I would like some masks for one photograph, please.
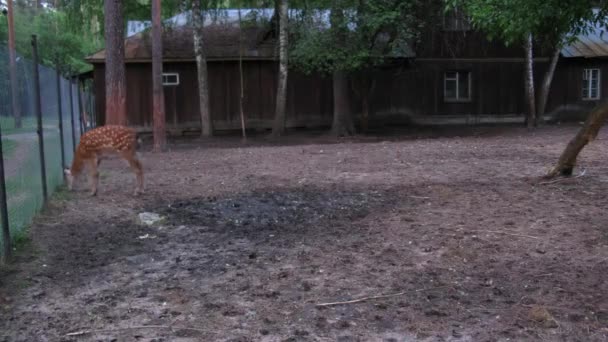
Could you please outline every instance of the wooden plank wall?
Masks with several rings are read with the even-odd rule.
[[[332,114],[332,86],[331,79],[318,76],[309,76],[296,72],[290,72],[288,85],[287,122],[289,127],[325,124],[331,123]],[[277,67],[273,62],[245,62],[243,66],[244,96],[244,110],[248,126],[253,128],[270,127],[274,116]],[[219,129],[231,129],[240,127],[239,103],[240,99],[240,82],[238,62],[210,62],[208,68],[210,104],[214,125]],[[164,72],[180,74],[180,84],[176,86],[165,86],[165,95],[167,123],[169,127],[177,125],[196,127],[200,121],[198,111],[198,87],[196,67],[194,63],[169,63],[164,65]],[[127,93],[128,123],[133,126],[152,127],[151,105],[151,69],[149,64],[127,64]],[[105,98],[103,66],[95,66],[95,90],[100,101],[95,102],[97,113],[105,113]],[[101,114],[98,123],[102,123],[104,119]]]
[[[574,59],[562,59],[558,64],[548,103],[548,108],[554,110],[567,106],[564,110],[568,112],[584,112],[589,110],[597,105],[608,96],[608,59],[602,58],[592,58],[588,59],[582,58]],[[600,100],[595,100],[591,101],[582,99],[582,84],[583,70],[586,68],[596,68],[600,69]]]
[[[376,87],[370,98],[371,124],[375,118],[390,116],[395,119],[405,118],[409,115],[460,115],[467,116],[490,115],[523,115],[525,108],[524,103],[523,62],[515,60],[509,61],[488,60],[484,61],[445,60],[417,61],[411,65],[395,66],[375,72]],[[316,127],[330,125],[332,116],[333,96],[331,79],[317,75],[307,76],[292,70],[288,79],[287,123],[289,127]],[[244,62],[244,108],[248,128],[271,128],[274,113],[277,66],[271,62]],[[235,129],[240,127],[239,106],[240,93],[238,62],[210,62],[209,67],[210,96],[212,116],[216,129]],[[166,112],[168,127],[183,126],[193,128],[199,128],[198,105],[198,88],[195,63],[175,63],[165,65],[164,72],[175,72],[180,74],[180,85],[165,87]],[[608,66],[600,60],[562,60],[557,69],[548,105],[549,112],[567,105],[588,109],[598,103],[581,100],[581,77],[583,67],[601,67],[603,96],[608,96]],[[127,64],[127,91],[128,121],[131,126],[152,127],[151,69],[147,64]],[[465,103],[450,103],[443,100],[443,81],[444,73],[451,70],[468,70],[472,72],[472,100]],[[105,105],[103,67],[96,67],[94,72],[98,124],[103,124]],[[547,63],[538,61],[535,74],[537,85],[541,83]],[[352,102],[355,113],[360,113],[360,99],[352,93]]]
[[[379,113],[408,113],[416,115],[516,115],[522,113],[524,109],[523,63],[519,62],[465,61],[446,60],[442,61],[424,61],[416,62],[411,68],[399,70],[384,70],[376,76],[377,86],[371,100],[372,112]],[[444,72],[458,70],[471,71],[471,102],[453,103],[444,101]],[[537,63],[536,77],[541,77],[544,70],[544,63]]]

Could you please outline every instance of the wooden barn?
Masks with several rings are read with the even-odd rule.
[[[499,42],[488,41],[483,33],[474,31],[463,17],[452,15],[429,27],[418,44],[412,47],[412,54],[376,70],[373,76],[376,84],[370,98],[370,125],[414,123],[426,124],[524,122],[524,50],[517,46],[508,47]],[[268,28],[251,26],[242,28],[242,44],[239,44],[239,27],[233,23],[228,25],[212,24],[205,27],[205,44],[208,66],[211,111],[215,130],[236,129],[240,127],[239,104],[240,88],[239,57],[243,59],[244,109],[247,128],[271,128],[274,110],[278,63],[276,40]],[[607,95],[603,73],[608,67],[608,43],[594,33],[563,49],[551,89],[547,110],[548,117],[578,118]],[[191,29],[185,25],[165,28],[163,35],[164,76],[167,128],[174,130],[200,130],[198,107],[198,84]],[[151,39],[148,31],[143,31],[125,39],[127,83],[128,123],[144,131],[151,130],[152,120]],[[331,79],[320,75],[306,75],[291,69],[288,82],[287,127],[325,127],[331,124],[333,103]],[[104,50],[86,58],[94,67],[94,84],[97,124],[103,124],[105,111]],[[535,62],[536,84],[540,85],[551,54],[537,47]],[[353,92],[352,101],[356,116],[362,111],[357,97]]]
[[[205,27],[205,46],[207,60],[211,111],[215,129],[219,130],[240,128],[239,106],[240,90],[239,56],[243,57],[244,110],[248,128],[261,128],[270,127],[274,113],[278,66],[276,55],[275,40],[267,29],[253,27],[243,28],[241,49],[239,45],[239,28],[233,25],[213,25]],[[165,28],[163,35],[163,74],[167,127],[180,130],[200,129],[197,72],[193,48],[192,31],[189,27]],[[125,39],[127,85],[128,124],[146,130],[152,127],[151,39],[147,31]],[[287,111],[287,125],[291,127],[329,125],[332,117],[332,80],[316,75],[308,76],[293,71],[289,76]],[[97,124],[102,124],[105,119],[104,49],[86,59],[94,65],[94,90],[96,97]]]

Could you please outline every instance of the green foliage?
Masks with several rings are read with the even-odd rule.
[[[73,29],[83,31],[89,31],[83,33],[97,37],[103,42],[104,28],[104,0],[62,0],[58,7],[67,14],[68,22],[69,26]],[[123,16],[125,23],[130,20],[150,20],[151,16],[151,4],[150,0],[123,0]],[[183,6],[184,0],[161,0],[161,13],[163,18],[168,18],[179,12]]]
[[[81,34],[67,29],[67,18],[65,14],[61,12],[45,12],[35,17],[35,26],[39,36],[40,53],[40,57],[42,64],[55,66],[59,66],[61,72],[66,74],[85,71],[90,69],[90,65],[84,61],[84,57],[100,48],[99,42],[94,41],[87,39]]]
[[[30,59],[32,55],[31,36],[35,33],[38,37],[38,51],[41,64],[53,67],[59,66],[62,73],[67,74],[86,71],[91,68],[84,60],[85,56],[100,48],[100,45],[84,36],[80,32],[70,29],[68,24],[66,14],[60,11],[48,10],[35,11],[27,7],[15,6],[14,16],[16,49],[19,54]],[[7,21],[4,17],[0,22],[0,41],[6,42],[8,38]]]
[[[553,46],[566,43],[573,40],[576,34],[584,33],[590,29],[589,22],[599,19],[592,10],[595,0],[550,0],[540,1],[518,0],[446,0],[447,10],[463,10],[470,18],[473,25],[487,34],[491,38],[497,38],[508,44],[518,44],[525,40],[528,34],[532,33],[537,39]]]
[[[408,44],[417,39],[419,26],[415,24],[415,10],[420,3],[416,0],[401,1],[397,0],[365,1],[339,0],[319,1],[303,6],[297,17],[290,19],[291,40],[290,45],[290,60],[292,64],[306,72],[318,71],[329,73],[336,71],[357,71],[381,64],[388,58],[402,56],[408,51]],[[330,9],[329,22],[321,9]]]
[[[14,20],[15,24],[16,46],[17,52],[27,58],[31,58],[31,34],[37,34],[39,43],[39,56],[41,63],[54,68],[58,67],[63,74],[72,74],[86,71],[91,69],[90,65],[84,61],[85,57],[103,48],[104,42],[103,32],[104,14],[104,0],[58,0],[57,8],[41,9],[35,9],[31,3],[15,1],[15,11]],[[124,2],[124,20],[150,20],[151,12],[151,5],[150,0],[132,0]],[[181,1],[169,0],[162,1],[163,9],[163,17],[169,17],[180,11]],[[0,42],[6,42],[8,36],[6,19],[3,15],[0,19]]]

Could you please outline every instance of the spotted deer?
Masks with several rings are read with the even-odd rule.
[[[75,178],[81,173],[86,164],[88,166],[90,175],[91,191],[91,196],[95,196],[97,192],[99,174],[97,169],[102,159],[107,156],[113,154],[117,154],[126,160],[135,174],[137,179],[137,186],[134,193],[136,195],[143,193],[143,170],[141,162],[137,159],[136,152],[137,143],[135,131],[127,127],[115,125],[106,125],[89,131],[82,135],[78,146],[75,153],[71,168],[65,169],[65,173],[67,181],[68,189],[72,191]]]

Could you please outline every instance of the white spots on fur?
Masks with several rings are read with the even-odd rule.
[[[88,132],[81,138],[81,145],[91,152],[95,152],[100,149],[126,150],[135,147],[135,132],[127,127],[119,126],[104,126]]]

